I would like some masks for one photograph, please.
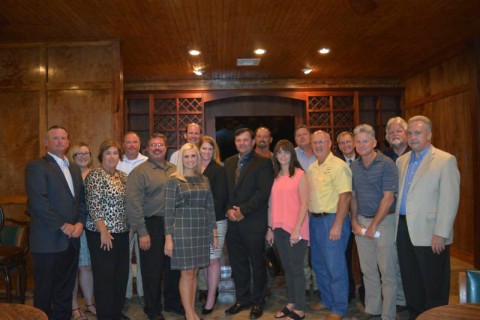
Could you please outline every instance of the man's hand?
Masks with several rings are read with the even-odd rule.
[[[334,241],[336,241],[340,239],[341,237],[342,229],[342,225],[340,224],[334,223],[331,228],[329,234],[329,240]]]
[[[376,231],[376,226],[375,226],[371,224],[366,230],[365,234],[365,238],[366,237],[370,239],[374,239],[374,236],[377,230]]]
[[[151,245],[151,239],[149,235],[147,233],[147,235],[139,237],[139,245],[140,249],[145,251],[150,249]]]
[[[244,216],[242,212],[241,211],[240,207],[237,206],[233,206],[233,208],[235,211],[235,216],[237,220],[235,221],[240,221],[244,219]]]
[[[236,213],[235,209],[232,208],[227,210],[227,214],[226,214],[228,219],[231,221],[236,221],[236,218],[235,213]]]
[[[442,237],[435,235],[433,235],[432,240],[432,250],[435,254],[439,254],[443,252],[445,249],[445,243],[446,239]]]
[[[75,226],[69,223],[63,223],[65,224],[61,227],[61,231],[70,238],[71,238],[75,230]]]
[[[82,235],[83,231],[83,224],[79,223],[81,222],[76,222],[74,226],[74,230],[71,235],[71,237],[75,238],[79,238]]]
[[[365,228],[365,226],[356,222],[354,223],[352,219],[352,231],[354,234],[355,235],[359,236],[363,236],[362,231],[361,233],[362,228]]]

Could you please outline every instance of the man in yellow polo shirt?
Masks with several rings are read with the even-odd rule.
[[[352,186],[352,175],[349,166],[331,153],[331,136],[326,132],[319,130],[312,134],[312,147],[317,161],[310,166],[307,172],[310,189],[310,198],[309,205],[310,219],[309,224],[312,266],[316,272],[321,304],[330,311],[326,318],[328,320],[341,319],[346,313],[348,306],[348,275],[345,252],[350,232],[350,219],[348,215]]]

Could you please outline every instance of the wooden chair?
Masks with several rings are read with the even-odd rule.
[[[15,296],[21,303],[25,303],[25,296],[27,275],[26,266],[26,256],[28,252],[28,223],[18,221],[11,219],[5,219],[3,210],[0,206],[0,274],[3,274],[6,298],[7,302],[12,302],[12,275],[16,273],[15,290]]]

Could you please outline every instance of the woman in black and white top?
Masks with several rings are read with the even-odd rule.
[[[126,174],[115,169],[121,157],[122,150],[119,144],[113,140],[106,140],[101,144],[98,157],[101,167],[91,171],[86,179],[86,200],[89,213],[86,224],[86,232],[91,258],[94,281],[94,294],[96,299],[97,319],[122,319],[126,318],[121,312],[124,304],[129,268],[129,229],[125,212]]]

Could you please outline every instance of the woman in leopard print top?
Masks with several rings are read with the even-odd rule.
[[[90,171],[86,179],[86,198],[89,214],[86,224],[86,232],[91,258],[94,281],[94,294],[96,299],[97,319],[121,319],[124,302],[129,270],[129,229],[125,212],[126,174],[116,169],[122,153],[120,145],[115,140],[106,140],[101,144],[98,157],[102,167]]]

